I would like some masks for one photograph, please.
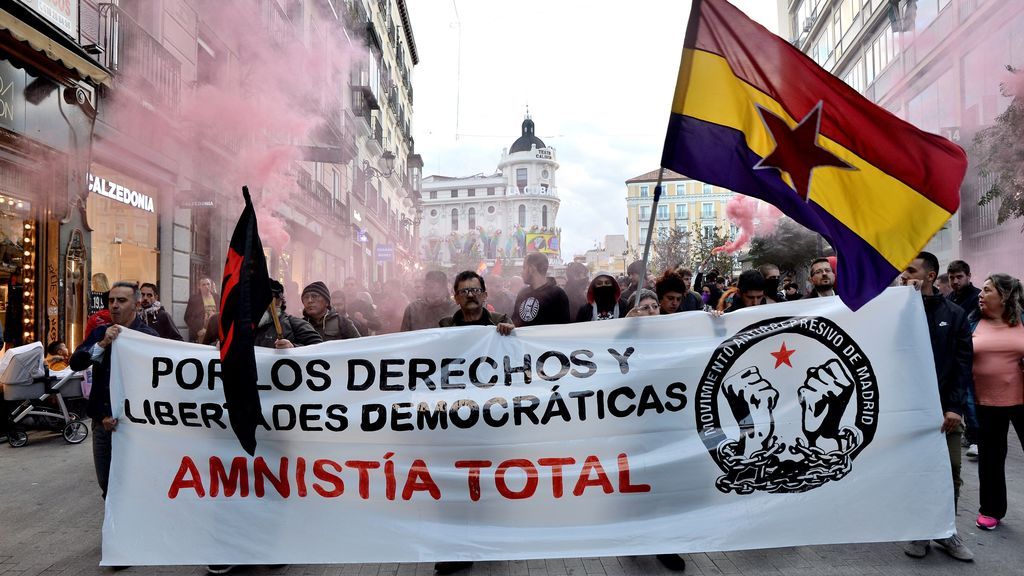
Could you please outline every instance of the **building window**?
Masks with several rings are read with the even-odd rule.
[[[451,227],[452,231],[457,231],[459,227],[458,213],[458,209],[452,209],[451,214]]]
[[[702,193],[705,195],[709,195],[713,193],[713,186],[709,184],[705,183],[702,186]]]
[[[702,204],[701,218],[707,219],[714,218],[714,203],[710,202],[706,202]]]
[[[547,227],[548,225],[548,205],[547,207],[546,205],[542,207],[542,227]]]
[[[470,207],[467,213],[468,225],[468,229],[471,230],[476,228],[476,223],[475,208]]]
[[[640,229],[640,234],[638,244],[645,243],[646,243],[646,241],[649,229],[646,225]]]
[[[645,198],[649,196],[649,187],[647,186],[640,186],[640,196]]]
[[[666,205],[658,205],[657,216],[658,220],[669,220],[669,207]]]
[[[437,199],[437,191],[429,191],[429,199]]]
[[[495,189],[494,187],[491,187],[487,188],[487,195],[490,196],[494,196],[495,194]]]
[[[639,211],[641,220],[646,221],[650,218],[650,208],[649,204],[648,206],[640,206]]]
[[[451,198],[453,198],[454,199],[459,197],[458,192],[458,190],[452,190],[450,194]]]
[[[688,219],[688,204],[683,203],[675,205],[676,220],[684,220]]]
[[[658,230],[658,240],[663,241],[668,239],[669,235],[669,228],[666,226],[659,226],[657,230]]]
[[[703,235],[705,241],[713,241],[715,236],[715,230],[714,226],[707,225],[703,227]]]
[[[528,179],[528,173],[526,168],[516,168],[516,185],[519,193],[524,193],[527,185]]]
[[[469,189],[468,192],[468,196],[471,197],[475,197],[476,195],[476,190],[474,189]]]
[[[518,220],[519,226],[524,227],[526,226],[526,206],[522,204],[518,206]]]

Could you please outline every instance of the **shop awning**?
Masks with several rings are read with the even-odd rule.
[[[79,55],[41,32],[30,26],[7,11],[0,9],[0,31],[6,30],[18,41],[26,43],[33,49],[55,62],[62,64],[66,68],[75,72],[83,79],[89,80],[99,85],[112,87],[111,74],[98,65]]]

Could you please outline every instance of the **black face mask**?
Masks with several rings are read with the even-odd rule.
[[[779,278],[773,278],[771,279],[765,279],[765,289],[764,291],[766,296],[774,300],[778,293],[779,283]]]
[[[595,301],[601,308],[609,308],[615,305],[615,293],[616,289],[615,286],[604,286],[600,287],[594,287],[594,293]]]

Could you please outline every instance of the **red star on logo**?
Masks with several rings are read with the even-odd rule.
[[[775,169],[789,174],[795,187],[796,192],[804,202],[808,200],[812,171],[819,167],[835,167],[845,169],[856,169],[830,152],[820,147],[817,142],[820,126],[823,101],[817,104],[794,129],[790,129],[785,120],[764,107],[757,105],[758,111],[775,144],[773,151],[755,165],[754,169]]]
[[[787,349],[785,342],[784,341],[779,351],[770,353],[776,360],[775,368],[779,368],[783,363],[793,368],[793,366],[790,361],[790,357],[795,353],[795,350]]]

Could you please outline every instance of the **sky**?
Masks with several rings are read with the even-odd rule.
[[[561,201],[556,224],[562,228],[562,259],[568,261],[603,242],[605,234],[626,234],[625,180],[658,168],[689,10],[688,0],[637,0],[627,3],[584,0],[411,0],[407,2],[420,61],[413,71],[414,100],[413,127],[417,151],[424,159],[423,175],[463,176],[495,173],[502,151],[519,136],[527,106],[541,140],[556,150],[560,166],[556,177]],[[776,0],[729,0],[771,30],[777,30]]]

